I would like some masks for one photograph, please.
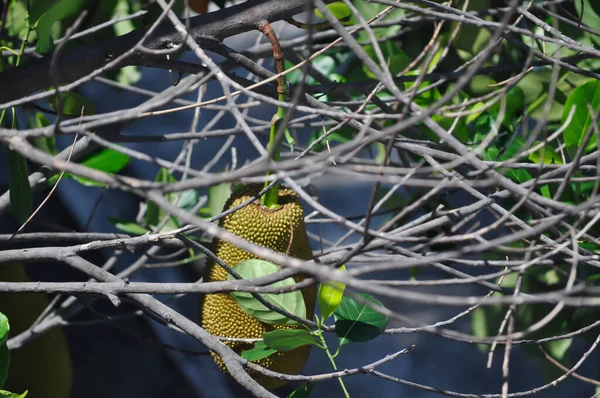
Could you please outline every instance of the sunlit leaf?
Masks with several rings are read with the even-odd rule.
[[[286,352],[305,345],[319,345],[319,343],[313,334],[309,331],[305,329],[281,329],[268,332],[263,335],[264,342],[267,346],[280,352]]]
[[[230,292],[231,295],[243,311],[263,322],[271,324],[296,324],[297,322],[275,311],[270,310],[248,292]],[[306,306],[301,292],[298,290],[280,294],[260,294],[264,299],[270,303],[291,313],[301,318],[306,318]],[[233,269],[244,279],[248,279],[260,277],[272,274],[280,270],[280,267],[267,261],[256,259],[251,259],[240,262]],[[296,283],[292,277],[290,277],[270,285],[268,287],[280,288],[294,285]],[[228,275],[228,280],[236,280],[232,275]]]
[[[387,316],[371,308],[365,304],[360,303],[348,296],[344,296],[340,304],[335,312],[335,318],[336,334],[340,341],[340,345],[350,342],[362,342],[372,340],[385,330],[388,320]],[[361,292],[360,297],[375,305],[382,306],[380,302],[372,296]]]
[[[335,311],[341,302],[345,288],[345,284],[339,282],[327,281],[320,284],[318,292],[318,298],[319,308],[323,319],[329,318]],[[343,265],[338,269],[345,271],[347,268]]]

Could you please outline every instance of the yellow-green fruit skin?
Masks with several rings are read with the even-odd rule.
[[[299,259],[308,260],[312,258],[312,254],[306,231],[303,208],[297,194],[289,189],[279,189],[279,207],[271,211],[256,201],[222,218],[219,225],[238,236],[256,244]],[[266,332],[278,329],[298,329],[303,327],[298,325],[272,325],[264,323],[245,313],[228,293],[206,294],[201,300],[201,326],[207,331],[216,336],[236,338],[260,338]],[[280,352],[254,362],[273,371],[288,374],[299,374],[309,355],[310,346],[305,346],[285,353]],[[215,239],[213,243],[214,252],[218,258],[234,269],[237,264],[247,259],[258,257],[229,243]],[[225,204],[224,209],[229,209],[249,200],[259,192],[262,187],[258,185],[249,185],[233,193]],[[204,277],[206,282],[227,280],[228,274],[224,268],[210,261],[207,265]],[[308,319],[312,319],[315,305],[316,288],[313,286],[302,290]],[[272,389],[284,385],[285,381],[267,377],[255,372],[250,371],[252,376],[266,388]],[[237,353],[253,348],[253,344],[237,342],[225,342]],[[227,371],[221,359],[213,353],[214,360],[220,368]],[[303,280],[303,276],[296,276],[295,281]]]

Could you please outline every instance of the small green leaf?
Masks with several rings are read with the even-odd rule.
[[[5,24],[6,30],[10,36],[15,36],[20,39],[23,39],[27,32],[27,25],[26,21],[27,9],[24,2],[18,1],[9,1],[8,4],[8,12],[6,16],[6,20]],[[5,5],[8,3],[4,3]]]
[[[262,341],[257,341],[255,345],[252,349],[243,351],[242,352],[241,356],[246,359],[250,361],[256,361],[267,357],[277,352],[277,350],[270,348]]]
[[[0,389],[4,386],[8,375],[8,371],[10,360],[10,353],[7,346],[8,335],[10,330],[8,319],[5,315],[0,312]]]
[[[109,219],[117,229],[131,235],[143,235],[149,231],[149,230],[133,222],[128,221],[123,219],[113,217],[109,217]]]
[[[302,346],[309,345],[314,345],[319,346],[319,343],[311,332],[305,329],[280,329],[264,333],[263,338],[266,345],[271,348],[280,352],[287,352]]]
[[[269,309],[260,302],[249,293],[245,292],[230,292],[231,295],[243,311],[263,322],[270,324],[297,324],[297,322],[283,315]],[[272,304],[289,312],[301,318],[306,318],[306,306],[301,292],[299,290],[280,294],[260,294],[263,298]],[[248,279],[260,277],[272,274],[280,270],[280,267],[267,261],[256,259],[251,259],[240,262],[233,269],[244,279]],[[296,283],[292,277],[290,277],[270,285],[268,287],[280,288],[294,285]],[[228,280],[236,280],[232,275],[228,275]]]
[[[177,201],[177,207],[181,208],[187,211],[191,211],[195,207],[199,200],[198,192],[193,189],[189,189],[191,190],[186,190],[181,192]]]
[[[287,398],[308,398],[312,391],[316,383],[317,382],[310,382],[306,384],[293,391]]]
[[[575,89],[569,96],[564,107],[562,117],[562,123],[566,123],[572,108],[576,107],[570,123],[566,128],[563,133],[564,140],[567,146],[574,147],[580,147],[593,121],[593,115],[590,111],[589,107],[591,107],[593,114],[597,112],[600,106],[600,81],[592,80]],[[591,150],[597,146],[596,140],[593,136],[589,142],[586,149]]]
[[[38,42],[36,48],[37,51],[41,53],[46,53],[52,50],[54,45],[51,35],[52,28],[55,23],[66,18],[76,15],[82,7],[86,4],[86,0],[60,0],[47,10],[39,19],[36,24],[36,30],[38,37]]]
[[[44,136],[38,137],[33,137],[32,141],[35,146],[39,149],[45,152],[53,155],[57,153],[55,145],[55,136],[48,137]],[[50,125],[49,121],[43,113],[37,112],[34,117],[31,117],[29,123],[32,128],[37,128],[46,127]]]
[[[349,342],[362,342],[371,340],[378,336],[386,327],[388,320],[386,316],[364,304],[360,303],[345,295],[335,312],[335,318],[336,334],[340,340],[340,346]],[[383,305],[371,295],[361,293],[360,296],[366,300],[376,305]]]
[[[82,162],[82,165],[97,170],[103,171],[109,173],[115,173],[120,171],[130,162],[130,157],[123,153],[108,148],[100,151],[89,157],[89,158]]]
[[[534,152],[529,155],[529,160],[537,164],[543,163],[544,164],[551,164],[562,165],[563,163],[562,159],[551,146],[547,145],[545,147],[538,150]],[[537,146],[540,142],[536,142],[533,146]],[[544,158],[542,162],[542,151]]]
[[[323,320],[329,318],[335,311],[342,299],[345,288],[345,284],[338,282],[326,281],[328,282],[321,283],[318,292],[318,301],[320,310]],[[346,267],[343,265],[339,269],[345,272]]]
[[[549,286],[553,286],[558,284],[562,281],[558,273],[555,269],[551,269],[537,275],[537,279],[541,282],[544,283]]]
[[[95,114],[95,106],[88,98],[74,92],[59,93],[62,101],[63,113],[68,116],[78,117],[82,115],[91,115]],[[55,95],[48,97],[48,103],[53,110],[57,112],[59,107],[58,100]]]
[[[20,394],[16,394],[8,391],[2,390],[0,390],[0,397],[5,398],[24,398],[28,395],[28,391],[23,392],[25,393]]]
[[[549,354],[556,360],[561,361],[564,359],[565,355],[572,344],[572,337],[567,339],[554,340],[546,343],[545,346]]]
[[[29,177],[27,161],[20,153],[8,149],[8,158],[10,173],[9,187],[10,191],[10,199],[14,214],[19,223],[24,223],[32,213],[33,209],[33,204],[32,191],[28,179]]]
[[[208,207],[210,211],[210,216],[214,217],[220,214],[224,207],[225,203],[230,195],[230,191],[231,183],[222,183],[217,185],[211,186],[208,190]]]
[[[341,22],[345,22],[349,21],[352,16],[352,12],[346,4],[342,2],[334,2],[326,5],[327,7],[332,14]],[[319,11],[321,10],[316,9],[315,14],[318,18],[326,20],[325,16]]]
[[[107,148],[95,153],[85,160],[81,164],[92,169],[106,172],[112,174],[119,172],[131,161],[129,156],[120,152]],[[105,184],[86,178],[65,173],[62,178],[73,178],[81,184],[85,186],[103,187],[106,186]],[[54,184],[58,179],[59,175],[55,175],[49,179],[49,184]]]

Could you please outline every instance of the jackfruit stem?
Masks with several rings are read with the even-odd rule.
[[[280,160],[280,150],[282,134],[277,134],[280,129],[287,136],[291,137],[286,127],[280,125],[282,121],[286,120],[287,108],[283,107],[278,107],[277,112],[273,117],[271,124],[270,135],[268,149],[272,159],[276,162]],[[258,28],[267,38],[271,44],[278,74],[282,74],[285,71],[284,55],[281,49],[279,41],[274,31],[268,21],[260,21]],[[279,188],[280,184],[276,183],[271,189],[266,192],[261,199],[261,203],[269,209],[274,209],[279,207]],[[287,96],[288,90],[286,77],[282,75],[278,78],[278,84],[277,88],[278,94],[278,100],[281,102],[287,102]],[[267,177],[274,173],[267,172]],[[265,187],[270,184],[267,180]]]
[[[279,107],[276,115],[274,115],[270,130],[270,135],[268,147],[269,152],[272,153],[271,158],[276,162],[280,160],[280,144],[277,140],[277,132],[279,124],[278,122],[284,118],[285,118],[286,108]],[[273,187],[266,192],[261,199],[261,203],[269,209],[274,209],[279,207],[279,190],[280,184],[276,182]],[[279,101],[285,100],[285,94],[279,94]],[[270,184],[269,181],[265,181],[265,188]],[[267,172],[267,177],[274,173],[270,172]]]

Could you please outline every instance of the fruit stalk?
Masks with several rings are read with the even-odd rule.
[[[286,120],[287,108],[283,107],[278,107],[276,114],[272,118],[268,148],[271,159],[275,161],[279,161],[280,157],[281,135],[280,131],[282,128],[286,135],[290,135],[285,126],[281,126],[281,122]],[[278,74],[282,74],[285,70],[284,56],[278,39],[272,27],[268,21],[262,21],[257,28],[265,35],[271,44]],[[278,197],[279,183],[275,183],[272,188],[267,191],[261,199],[261,203],[268,208],[273,209],[279,207]],[[278,79],[277,89],[278,95],[279,102],[287,102],[288,98],[288,91],[287,82],[285,76],[281,75]],[[267,177],[274,173],[272,172],[267,172]],[[265,187],[270,184],[267,180]]]

